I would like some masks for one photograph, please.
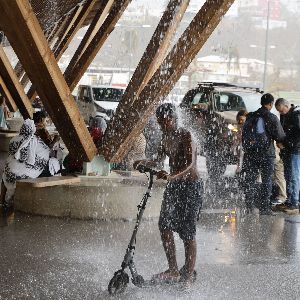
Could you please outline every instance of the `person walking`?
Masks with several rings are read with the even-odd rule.
[[[287,196],[287,200],[284,206],[282,207],[284,211],[290,214],[299,214],[299,204],[300,182],[300,107],[290,104],[288,100],[280,98],[276,101],[275,106],[277,110],[280,114],[280,120],[286,135],[286,137],[283,143],[279,143],[278,146],[281,150],[280,154],[282,158],[284,165],[284,173],[286,181]]]
[[[254,112],[248,114],[246,121],[243,127],[242,137],[242,141],[244,153],[243,169],[245,173],[245,181],[244,183],[246,208],[248,213],[253,211],[254,206],[257,206],[261,215],[272,215],[270,200],[272,189],[272,177],[274,170],[275,153],[274,140],[277,142],[281,142],[285,139],[285,134],[279,120],[274,114],[270,112],[274,103],[274,97],[268,93],[261,96],[261,108]],[[259,173],[261,174],[261,179],[262,181],[260,185],[256,184]],[[256,203],[254,203],[255,195],[259,195]],[[260,186],[258,194],[257,190],[257,186]]]

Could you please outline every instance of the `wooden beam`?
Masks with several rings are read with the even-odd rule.
[[[97,0],[88,0],[83,6],[80,10],[73,11],[73,17],[69,17],[68,19],[71,20],[71,23],[66,22],[67,26],[62,32],[66,32],[63,36],[59,37],[56,44],[53,48],[54,50],[54,55],[57,61],[59,61],[61,57],[69,45],[75,35],[81,27],[87,17],[91,11]],[[36,86],[32,85],[27,93],[28,98],[33,101],[37,95],[36,90]],[[55,36],[52,37],[55,38]]]
[[[152,37],[136,69],[117,108],[116,113],[119,113],[125,109],[129,109],[133,103],[155,72],[165,57],[169,48],[171,41],[178,26],[189,4],[189,0],[171,0],[168,5]]]
[[[25,88],[29,81],[29,79],[23,67],[20,62],[19,60],[14,69],[16,73],[18,78],[21,79],[21,85]],[[54,25],[52,30],[45,34],[45,35],[50,46],[51,48],[51,44],[56,36],[56,33],[60,30],[59,26],[62,24],[63,20],[62,18],[61,20]],[[30,100],[32,100],[31,97],[28,96],[28,93],[27,95]]]
[[[130,113],[119,114],[115,116],[114,127],[109,125],[104,138],[104,144],[101,151],[108,161],[120,161],[127,152],[132,142],[142,131],[149,117],[154,111],[159,103],[171,90],[182,74],[203,46],[233,2],[235,0],[207,0],[165,59],[141,93],[130,109]]]
[[[0,48],[0,75],[2,78],[13,99],[21,113],[24,118],[31,118],[33,113],[33,108],[30,102],[25,93],[23,88],[20,83],[18,78],[15,73],[1,45]]]
[[[76,6],[73,10],[68,16],[68,20],[65,24],[65,28],[62,30],[61,31],[57,38],[57,39],[53,47],[53,52],[57,51],[60,46],[60,45],[64,40],[68,34],[68,33],[72,27],[75,21],[79,15],[82,9],[82,6]]]
[[[60,43],[55,50],[55,57],[59,60],[61,56],[65,51],[74,37],[77,32],[82,26],[87,17],[90,13],[97,1],[98,0],[88,0],[83,4],[82,8],[78,14],[74,19],[73,17],[72,23],[63,39],[60,42]]]
[[[97,150],[81,116],[74,99],[67,85],[35,15],[28,0],[18,0],[12,1],[0,0],[0,10],[2,14],[0,21],[0,26],[3,27],[4,31],[21,62],[32,83],[37,87],[37,91],[42,100],[45,107],[67,147],[71,154],[86,161],[91,161],[97,152]]]
[[[71,72],[73,67],[74,67],[86,49],[104,21],[111,8],[114,1],[115,0],[103,0],[100,5],[99,9],[97,10],[96,14],[86,32],[83,38],[75,52],[68,66],[69,70],[68,72]]]
[[[11,112],[16,112],[18,109],[16,104],[7,87],[2,77],[0,75],[0,93],[5,97],[6,101],[6,103],[8,107]]]
[[[20,62],[19,60],[14,68],[14,72],[15,70],[16,76],[20,79],[24,74],[24,70],[21,63]]]
[[[109,14],[106,18],[103,24],[95,35],[91,42],[73,68],[69,65],[64,74],[69,87],[71,91],[73,90],[101,48],[116,24],[127,7],[131,0],[118,0],[113,3],[113,5]]]
[[[60,30],[62,30],[63,27],[62,24],[67,21],[67,18],[62,17],[59,21],[55,23],[53,27],[48,36],[48,40],[51,41],[55,40],[54,39],[57,35]]]

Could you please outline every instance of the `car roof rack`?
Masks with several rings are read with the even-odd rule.
[[[200,82],[199,81],[198,86],[201,87],[205,86],[213,88],[214,87],[223,87],[232,88],[248,90],[252,90],[259,93],[263,94],[264,92],[258,88],[254,87],[250,87],[240,86],[228,83],[218,82]]]

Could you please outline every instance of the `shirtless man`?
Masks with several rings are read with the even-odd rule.
[[[159,162],[163,161],[166,155],[169,156],[170,174],[163,170],[159,171],[157,175],[157,179],[163,179],[168,181],[162,203],[159,221],[159,228],[169,267],[168,270],[153,276],[153,281],[166,282],[176,282],[183,281],[189,286],[194,279],[194,270],[196,258],[196,224],[197,218],[202,202],[203,185],[196,167],[197,163],[196,161],[197,153],[196,147],[192,140],[191,133],[183,128],[178,128],[175,107],[169,103],[160,105],[156,112],[156,116],[163,133],[160,151],[157,161],[138,161],[134,165],[143,164],[149,167],[155,167]],[[184,243],[185,251],[185,266],[179,271],[176,258],[176,250],[173,232],[177,232]]]

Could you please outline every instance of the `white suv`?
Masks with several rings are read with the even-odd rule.
[[[79,85],[77,95],[77,101],[79,109],[81,113],[84,118],[85,122],[89,122],[90,117],[94,117],[97,115],[101,115],[105,114],[109,117],[111,117],[113,113],[116,109],[124,93],[125,88],[120,87],[108,86]]]

